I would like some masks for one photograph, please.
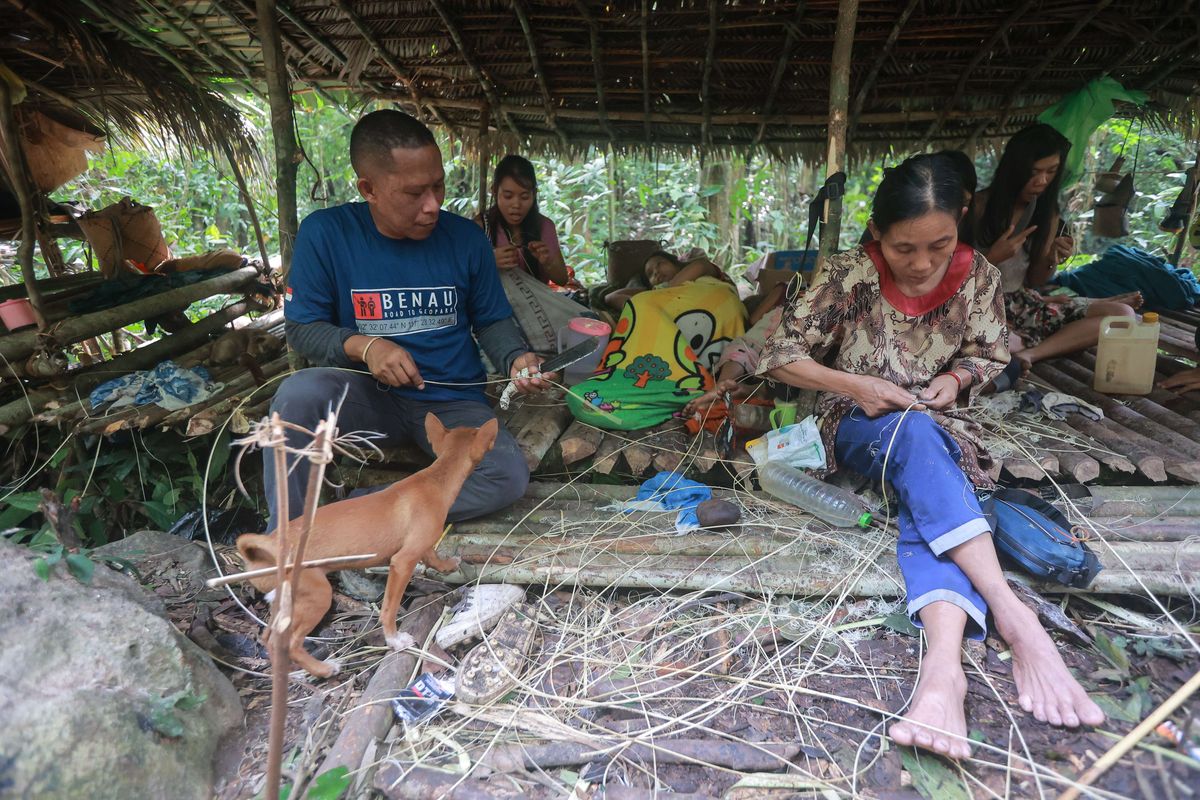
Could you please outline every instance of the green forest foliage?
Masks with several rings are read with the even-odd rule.
[[[605,262],[603,241],[638,238],[660,239],[672,251],[701,247],[735,272],[765,252],[804,247],[807,229],[807,203],[823,178],[823,165],[784,163],[748,153],[705,163],[698,157],[673,153],[629,155],[593,150],[583,158],[533,157],[539,175],[541,208],[557,225],[568,261],[586,283],[602,281]],[[177,253],[191,253],[228,245],[255,255],[252,227],[226,163],[203,153],[182,153],[166,145],[133,150],[117,146],[93,159],[90,171],[55,194],[97,209],[126,195],[155,208],[169,243]],[[1118,153],[1126,154],[1126,171],[1136,167],[1137,195],[1133,203],[1131,244],[1165,255],[1173,245],[1173,237],[1158,230],[1158,223],[1182,187],[1182,170],[1196,158],[1195,145],[1177,134],[1153,129],[1134,120],[1112,120],[1093,137],[1083,181],[1066,191],[1063,201],[1083,254],[1099,253],[1110,243],[1089,235],[1095,170],[1106,168]],[[298,103],[296,116],[304,157],[299,169],[300,214],[358,198],[347,155],[349,133],[357,116],[371,107],[347,110],[307,95]],[[852,246],[866,225],[871,197],[887,165],[908,155],[899,151],[885,158],[852,165],[848,181],[841,246]],[[438,131],[447,169],[447,209],[470,217],[478,210],[478,161],[457,141]],[[249,179],[271,252],[277,251],[269,126],[265,107],[245,101],[245,120],[264,149],[262,173]],[[997,154],[991,150],[976,154],[982,187],[988,182]],[[68,258],[84,259],[82,245],[66,249]]]
[[[540,208],[556,222],[568,260],[586,284],[604,280],[606,240],[651,238],[678,252],[701,246],[734,273],[766,251],[803,248],[807,231],[807,204],[823,178],[823,166],[780,162],[750,153],[707,160],[675,153],[614,155],[600,148],[578,158],[533,157],[541,182]],[[181,442],[174,433],[133,432],[121,440],[59,438],[45,429],[22,441],[19,481],[8,488],[0,525],[53,559],[58,546],[46,527],[25,528],[39,518],[39,484],[53,487],[65,503],[79,495],[83,501],[75,523],[80,540],[90,547],[145,524],[164,529],[207,498],[208,508],[227,508],[240,502],[228,473],[229,436]],[[252,225],[227,163],[206,153],[180,152],[176,146],[114,142],[107,152],[93,159],[88,173],[56,192],[54,198],[100,208],[126,195],[155,208],[168,242],[178,255],[229,246],[256,257]],[[1157,226],[1182,186],[1182,168],[1195,158],[1194,145],[1177,136],[1121,119],[1104,126],[1093,139],[1082,183],[1064,192],[1065,217],[1074,224],[1081,253],[1097,253],[1109,244],[1088,235],[1095,173],[1124,152],[1128,169],[1136,168],[1137,195],[1132,210],[1132,243],[1158,254],[1167,253],[1174,240]],[[355,120],[366,108],[344,109],[307,95],[297,105],[296,118],[304,156],[299,168],[300,214],[359,198],[348,159],[348,138]],[[263,149],[259,173],[247,177],[271,252],[277,252],[277,225],[268,118],[263,106],[243,100],[244,121]],[[854,245],[868,221],[870,200],[886,166],[907,155],[899,153],[850,165],[841,246]],[[458,142],[439,132],[447,170],[447,210],[471,217],[477,210],[479,188],[478,161]],[[994,168],[995,151],[985,151],[976,158],[983,186]],[[86,263],[85,247],[63,240],[66,258]],[[261,497],[254,457],[247,461],[250,496]],[[198,318],[225,299],[194,304],[189,313]],[[1196,253],[1189,249],[1186,263],[1195,263]]]

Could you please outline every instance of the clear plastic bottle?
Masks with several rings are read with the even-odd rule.
[[[808,511],[833,526],[846,528],[858,526],[865,529],[871,524],[872,516],[864,501],[852,492],[824,482],[801,471],[778,462],[769,462],[758,469],[759,480],[763,489],[779,499]]]

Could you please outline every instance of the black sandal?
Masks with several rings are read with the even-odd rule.
[[[1021,361],[1014,356],[1002,373],[995,378],[992,383],[995,392],[998,393],[1013,389],[1023,373],[1023,366]]]

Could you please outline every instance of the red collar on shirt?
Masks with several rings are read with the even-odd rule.
[[[949,267],[939,284],[929,292],[917,297],[910,297],[901,292],[894,279],[891,269],[884,256],[879,241],[872,241],[863,246],[878,271],[882,295],[894,308],[909,316],[920,316],[929,312],[940,306],[960,290],[970,271],[974,253],[973,248],[960,241],[952,256]]]

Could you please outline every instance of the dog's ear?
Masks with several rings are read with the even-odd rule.
[[[247,566],[253,568],[272,564],[276,562],[275,540],[270,537],[259,534],[245,534],[237,538],[236,546]]]
[[[485,454],[493,448],[498,432],[499,419],[493,418],[482,425],[477,431],[471,444],[472,456],[476,459],[482,459]]]
[[[438,454],[442,441],[448,431],[433,412],[428,412],[425,419],[425,428],[427,437],[434,452]]]

